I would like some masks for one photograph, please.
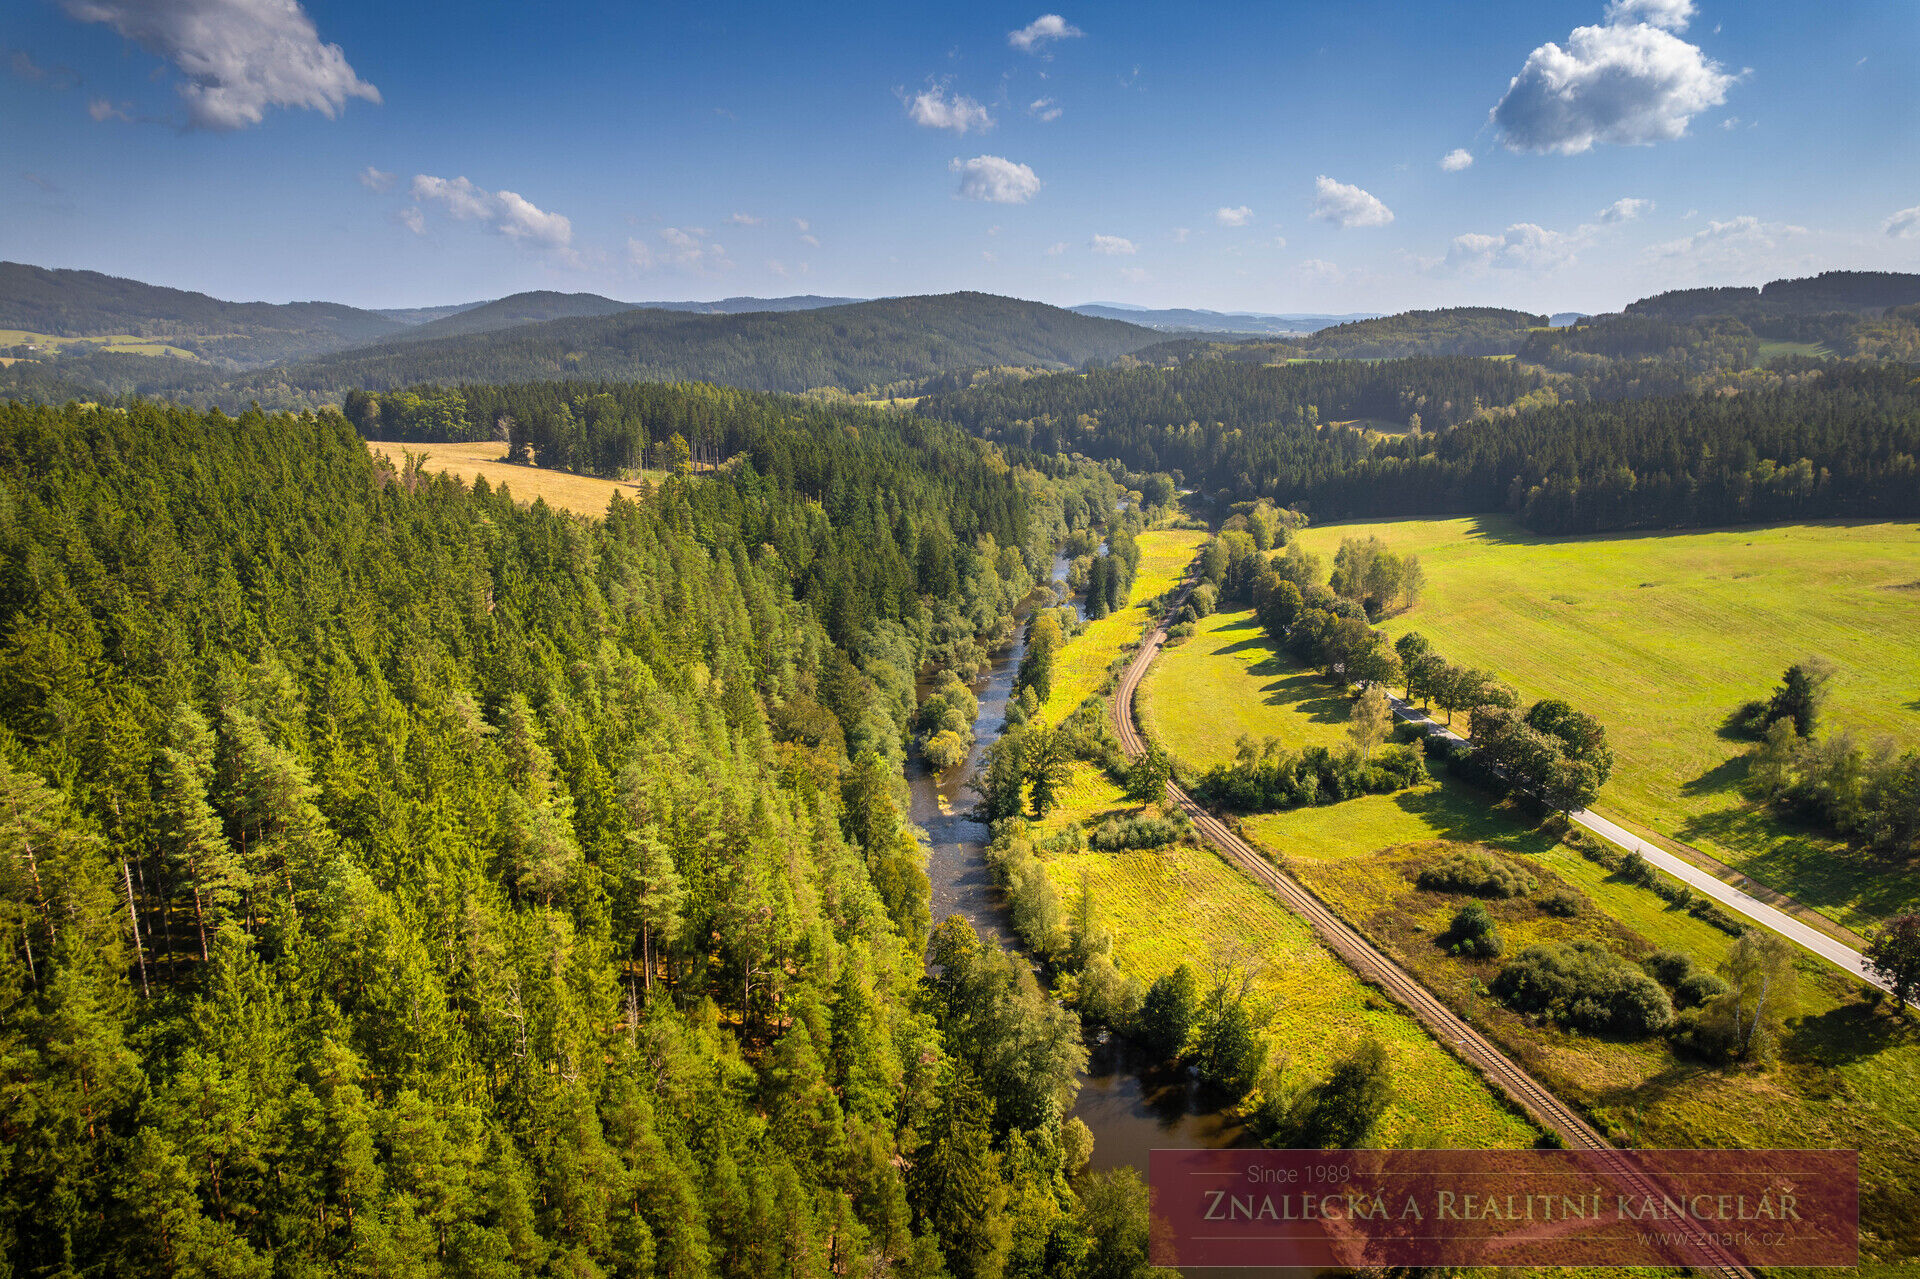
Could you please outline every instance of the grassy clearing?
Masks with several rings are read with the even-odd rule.
[[[1233,760],[1236,739],[1245,734],[1257,740],[1275,736],[1294,749],[1309,745],[1345,746],[1349,703],[1326,683],[1273,652],[1251,611],[1215,614],[1199,621],[1194,636],[1162,652],[1140,685],[1136,703],[1145,729],[1190,773]]]
[[[1823,343],[1787,341],[1783,340],[1762,340],[1758,345],[1757,362],[1763,364],[1781,356],[1802,356],[1825,359],[1834,353]]]
[[[1394,1065],[1396,1098],[1376,1137],[1381,1144],[1397,1146],[1520,1147],[1537,1135],[1531,1124],[1507,1108],[1471,1070],[1447,1053],[1411,1018],[1362,982],[1314,939],[1309,928],[1280,903],[1209,849],[1181,846],[1154,852],[1062,854],[1049,860],[1047,870],[1065,900],[1077,898],[1083,881],[1090,890],[1098,919],[1115,933],[1115,961],[1143,984],[1187,961],[1203,972],[1212,958],[1233,946],[1244,947],[1264,966],[1257,994],[1272,1011],[1267,1033],[1273,1061],[1281,1064],[1290,1083],[1316,1083],[1354,1040],[1367,1033],[1381,1038]],[[1092,692],[1114,657],[1142,635],[1151,615],[1139,603],[1093,625],[1063,648],[1049,715],[1056,721]],[[1076,762],[1056,808],[1035,830],[1042,835],[1136,811],[1102,770]],[[1201,538],[1195,533],[1162,531],[1141,535],[1142,560],[1133,598],[1145,602],[1175,584]],[[1062,698],[1063,674],[1076,671],[1072,701]]]
[[[1232,945],[1246,947],[1265,967],[1255,990],[1273,1011],[1268,1034],[1272,1055],[1293,1082],[1316,1083],[1351,1042],[1371,1033],[1385,1044],[1394,1067],[1395,1099],[1376,1138],[1382,1146],[1511,1147],[1530,1145],[1536,1130],[1508,1110],[1468,1068],[1445,1052],[1416,1022],[1362,983],[1313,938],[1307,926],[1272,897],[1209,850],[1177,846],[1167,851],[1119,853],[1082,852],[1054,857],[1046,868],[1064,898],[1077,897],[1083,880],[1091,890],[1098,919],[1115,933],[1115,960],[1123,970],[1145,983],[1187,961],[1204,973],[1211,957]]]
[[[1058,654],[1050,696],[1041,709],[1042,719],[1056,725],[1102,685],[1113,660],[1138,641],[1153,617],[1153,601],[1180,581],[1206,535],[1198,531],[1169,529],[1143,531],[1137,539],[1141,554],[1128,606],[1089,624]]]
[[[1626,1042],[1563,1032],[1514,1015],[1473,984],[1491,982],[1499,962],[1452,959],[1434,942],[1464,898],[1418,890],[1411,879],[1419,866],[1453,848],[1475,844],[1512,856],[1540,881],[1534,897],[1564,884],[1584,896],[1584,910],[1572,921],[1546,915],[1525,899],[1491,903],[1510,955],[1528,943],[1585,936],[1635,957],[1664,946],[1684,949],[1710,970],[1726,956],[1732,938],[1590,861],[1503,805],[1449,777],[1407,792],[1244,818],[1245,833],[1284,859],[1297,877],[1561,1094],[1586,1108],[1618,1140],[1646,1146],[1831,1146],[1862,1151],[1865,1256],[1910,1261],[1920,1249],[1920,1020],[1901,1021],[1861,999],[1862,988],[1809,955],[1801,960],[1801,988],[1781,1060],[1763,1070],[1725,1072],[1673,1056],[1661,1039]],[[1150,702],[1159,739],[1190,767],[1211,749],[1231,751],[1232,731],[1212,723],[1238,714],[1256,736],[1269,732],[1297,748],[1329,728],[1315,720],[1311,703],[1327,692],[1256,642],[1229,615],[1157,661]]]
[[[1619,761],[1598,805],[1602,812],[1703,852],[1857,930],[1920,902],[1920,868],[1889,868],[1756,809],[1742,794],[1745,744],[1718,735],[1727,714],[1744,700],[1765,695],[1787,665],[1810,654],[1825,655],[1838,666],[1825,727],[1914,744],[1920,729],[1920,527],[1910,524],[1823,524],[1555,539],[1535,537],[1501,516],[1334,525],[1305,531],[1303,544],[1329,561],[1343,537],[1377,535],[1396,550],[1418,552],[1430,583],[1421,604],[1384,624],[1391,635],[1418,629],[1454,660],[1489,668],[1516,685],[1527,699],[1560,696],[1603,719]]]
[[[505,448],[497,441],[444,444],[416,444],[368,441],[368,450],[401,466],[404,452],[426,453],[426,471],[448,473],[469,484],[483,475],[493,487],[507,486],[516,499],[528,502],[538,498],[557,508],[592,517],[602,516],[616,492],[632,500],[639,492],[636,484],[504,462],[501,458]],[[647,472],[648,482],[658,484],[664,477],[664,472]]]
[[[0,347],[27,344],[57,350],[76,344],[97,344],[114,353],[156,356],[169,355],[198,362],[199,357],[192,352],[153,338],[127,334],[95,335],[72,337],[42,334],[24,330],[0,329]]]

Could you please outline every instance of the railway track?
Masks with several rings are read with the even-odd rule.
[[[1613,1154],[1606,1164],[1639,1193],[1658,1195],[1661,1189],[1631,1167],[1611,1143],[1579,1115],[1302,886],[1281,871],[1174,782],[1168,782],[1167,797],[1187,815],[1206,841],[1310,924],[1322,942],[1359,975],[1393,997],[1437,1037],[1544,1128],[1556,1133],[1568,1148]],[[1138,684],[1166,639],[1166,616],[1176,615],[1193,586],[1190,581],[1150,632],[1116,686],[1110,709],[1123,750],[1131,757],[1146,749],[1135,720],[1134,701]],[[1715,1264],[1694,1269],[1730,1279],[1750,1279],[1755,1274],[1710,1242],[1706,1249],[1722,1259]]]

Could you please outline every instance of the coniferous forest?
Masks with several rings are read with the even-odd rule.
[[[1019,469],[948,427],[849,418],[828,432],[709,401],[742,456],[728,472],[670,480],[593,522],[371,458],[341,414],[234,417],[167,407],[0,407],[0,1091],[0,1253],[10,1274],[751,1275],[1132,1273],[1144,1227],[1137,1181],[1081,1178],[1086,1129],[1063,1120],[1083,1057],[1077,1021],[1043,994],[1029,970],[955,920],[932,930],[922,849],[905,823],[899,764],[923,664],[967,673],[1069,529],[1114,506],[1104,471]]]

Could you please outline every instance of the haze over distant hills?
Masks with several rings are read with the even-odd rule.
[[[122,334],[165,339],[171,344],[228,367],[254,366],[375,341],[408,327],[402,321],[380,313],[329,302],[264,303],[222,301],[200,293],[152,285],[85,270],[50,269],[12,262],[0,262],[0,327],[69,338]]]
[[[1378,317],[1376,312],[1359,312],[1347,314],[1287,314],[1244,312],[1224,312],[1187,308],[1155,309],[1116,303],[1094,302],[1068,308],[1080,314],[1110,318],[1161,330],[1281,336],[1305,335],[1335,324]]]
[[[381,390],[422,383],[497,383],[533,379],[698,380],[768,391],[895,388],[985,369],[1063,370],[1133,356],[1164,365],[1202,357],[1261,363],[1316,359],[1515,355],[1538,346],[1534,331],[1578,321],[1608,332],[1559,341],[1556,358],[1586,347],[1622,354],[1674,345],[1664,330],[1627,341],[1619,332],[1647,322],[1730,325],[1734,348],[1758,360],[1756,340],[1770,341],[1769,354],[1873,356],[1907,349],[1908,329],[1863,335],[1889,309],[1920,301],[1920,275],[1837,272],[1755,288],[1693,289],[1643,299],[1610,316],[1546,315],[1498,308],[1458,307],[1352,319],[1322,314],[1237,313],[1086,303],[1071,309],[975,292],[859,301],[820,296],[630,303],[596,294],[535,291],[471,304],[372,311],[327,302],[241,303],[89,272],[2,263],[0,267],[0,328],[25,332],[24,343],[3,353],[14,366],[0,370],[0,395],[44,399],[148,395],[226,406],[300,407],[337,400],[350,388]]]
[[[235,388],[283,386],[331,394],[358,386],[378,390],[422,382],[499,381],[568,377],[638,380],[706,380],[758,390],[802,391],[818,387],[860,389],[972,368],[1010,366],[1061,369],[1131,353],[1164,339],[1156,330],[1032,302],[972,293],[887,299],[800,310],[711,314],[682,310],[628,308],[485,331],[404,337],[234,379]],[[457,327],[463,314],[435,324]]]

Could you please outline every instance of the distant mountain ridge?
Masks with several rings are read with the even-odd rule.
[[[1687,322],[1718,315],[1788,316],[1849,312],[1878,315],[1890,308],[1920,303],[1920,273],[1830,271],[1811,277],[1778,279],[1757,287],[1714,287],[1669,291],[1629,303],[1621,313]]]
[[[419,337],[414,334],[238,377],[228,382],[224,398],[243,402],[254,393],[283,388],[330,397],[358,387],[378,391],[423,383],[502,382],[559,378],[608,380],[709,381],[756,390],[797,392],[830,387],[855,390],[909,382],[956,370],[1008,366],[1061,370],[1118,358],[1165,339],[1153,329],[1018,299],[964,292],[888,299],[809,309],[712,314],[630,307],[605,315],[571,317],[480,332]]]
[[[1068,308],[1080,314],[1119,320],[1165,331],[1284,336],[1306,335],[1331,325],[1379,317],[1378,313],[1360,312],[1341,315],[1228,312],[1189,308],[1158,309],[1097,302],[1081,304]]]
[[[371,311],[331,302],[227,302],[199,293],[165,287],[84,270],[53,269],[0,261],[0,327],[73,338],[122,334],[157,337],[226,367],[258,365],[376,341],[407,327],[402,321]]]

